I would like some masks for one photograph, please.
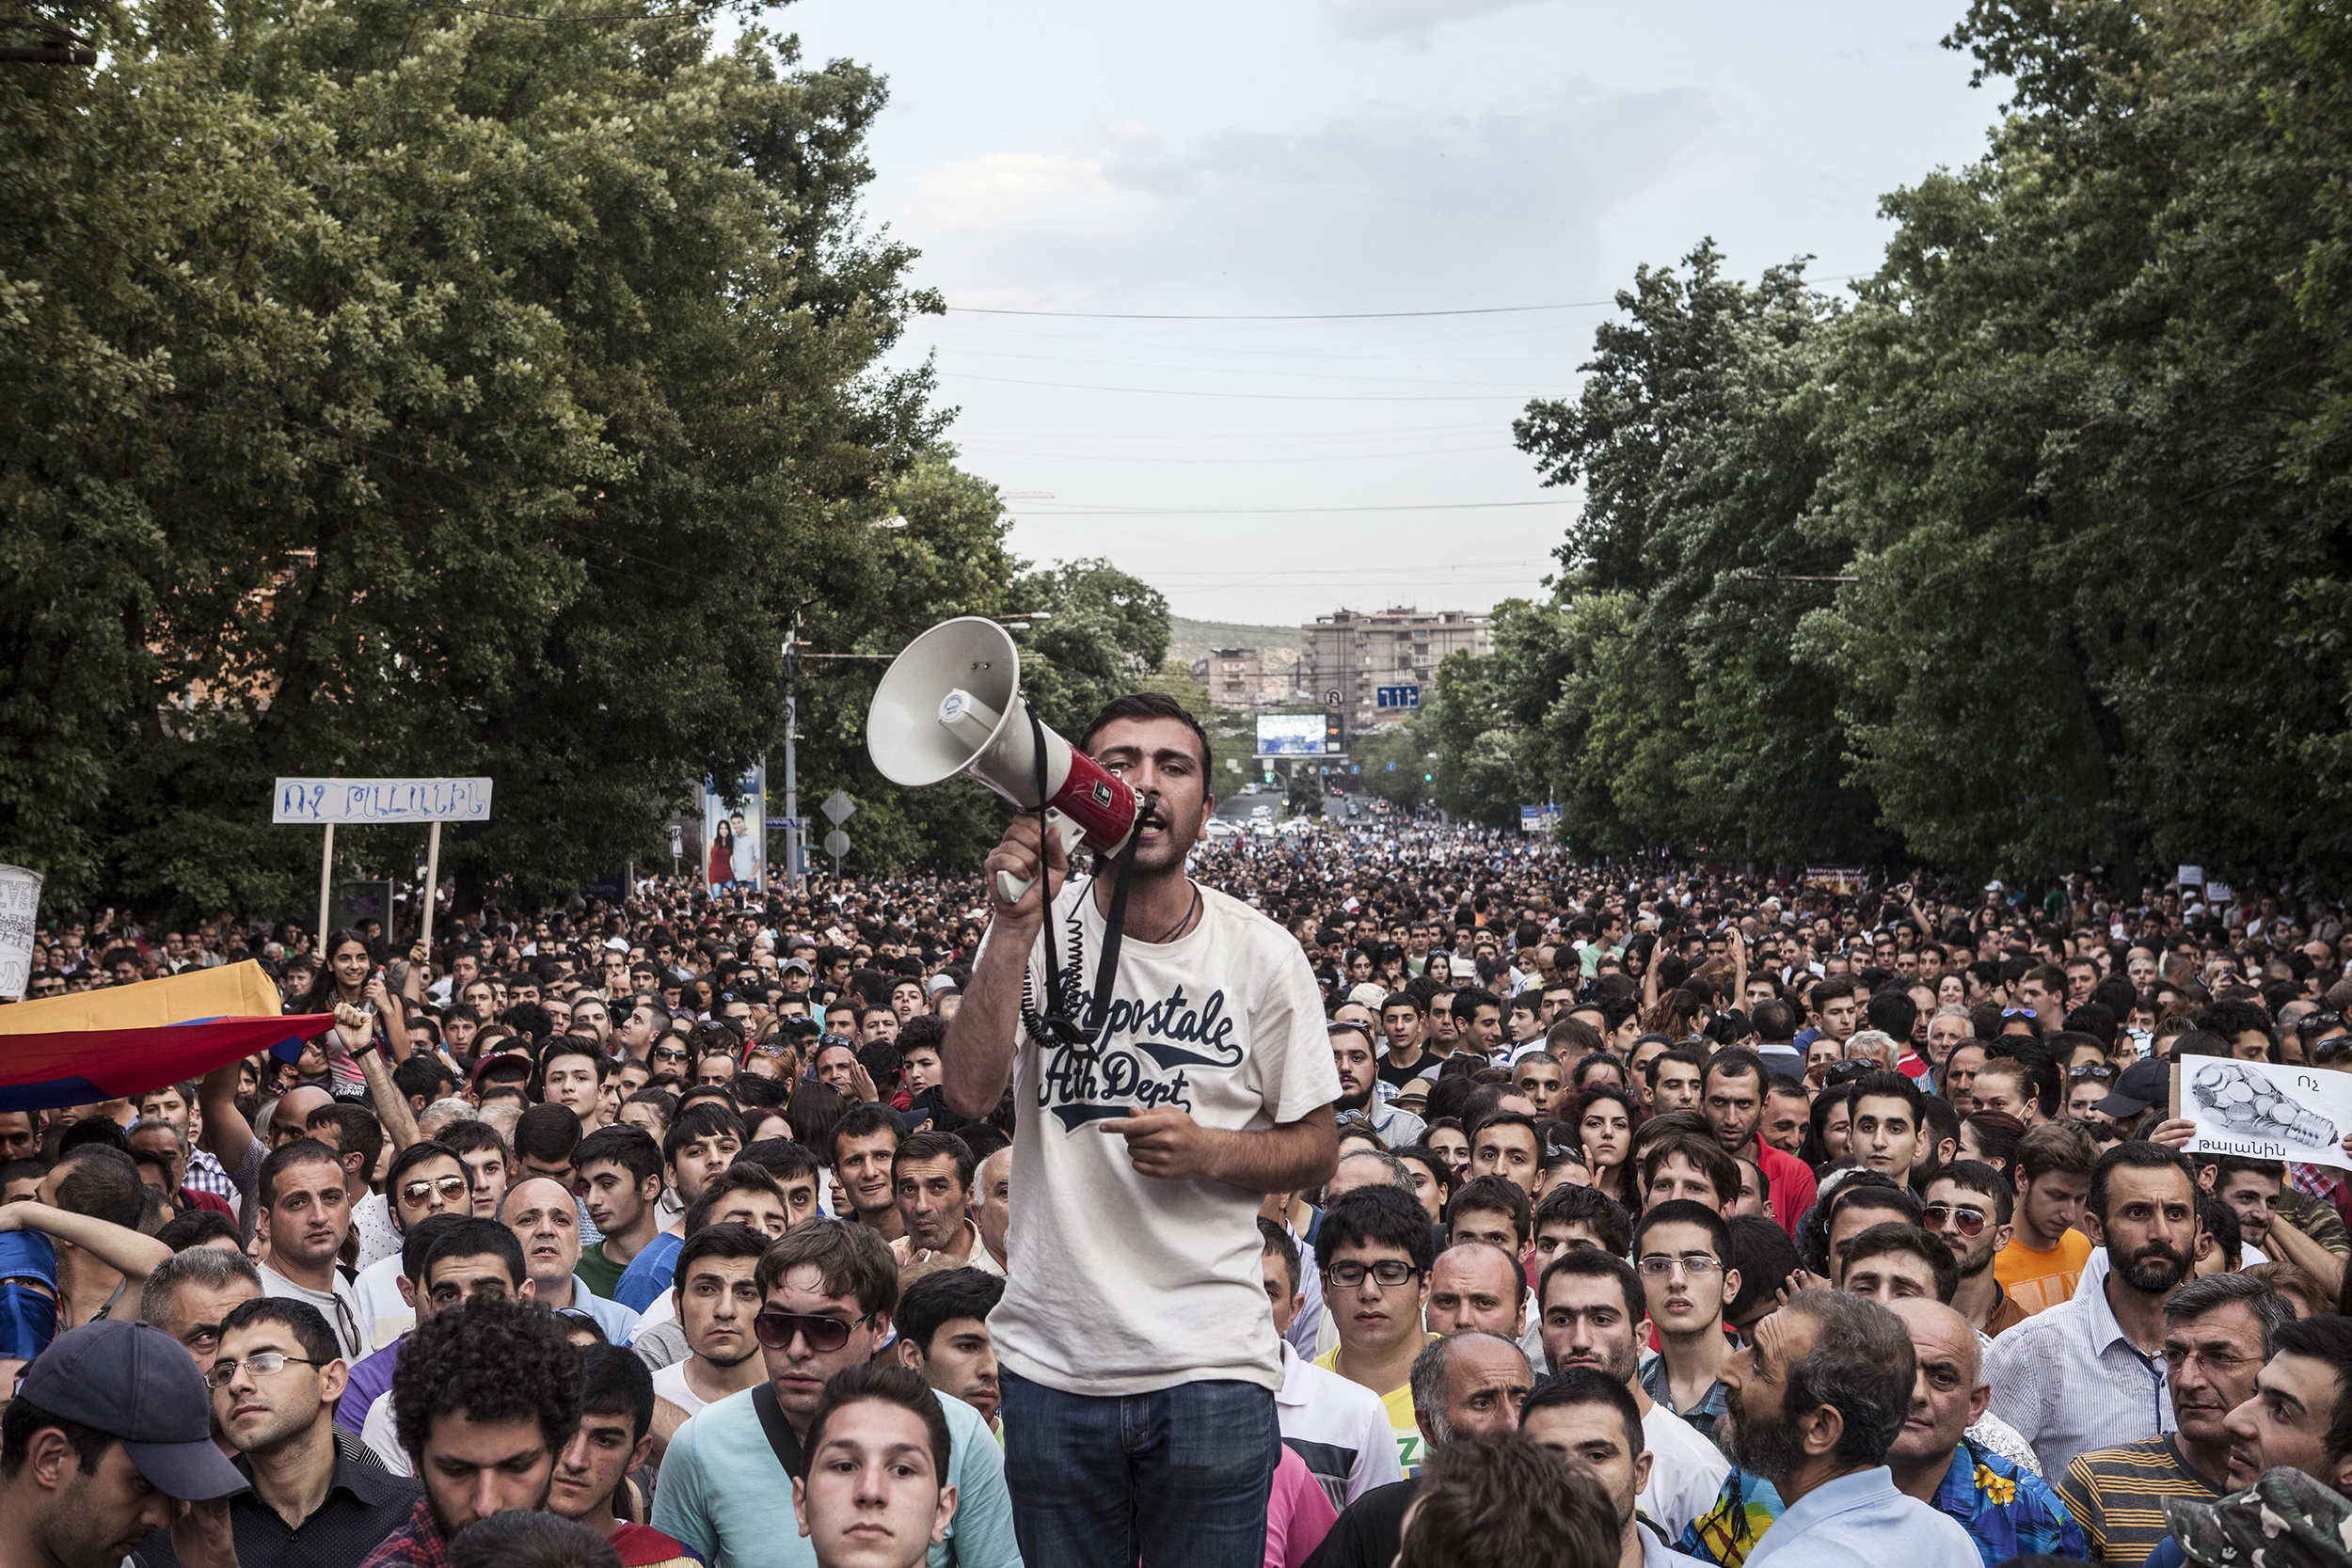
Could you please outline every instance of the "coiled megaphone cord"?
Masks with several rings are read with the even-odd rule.
[[[1144,807],[1139,806],[1136,823],[1115,859],[1115,879],[1105,921],[1105,939],[1091,996],[1077,992],[1083,969],[1082,944],[1073,938],[1073,969],[1066,977],[1059,963],[1055,935],[1045,843],[1047,800],[1051,798],[1045,729],[1032,709],[1028,716],[1033,737],[1040,800],[1040,866],[1037,879],[1046,959],[1045,1008],[1042,1017],[1024,1000],[1023,1018],[1029,1034],[1042,1046],[1066,1048],[1082,1062],[1099,1058],[1096,1045],[1104,1025],[1122,942],[1124,918]]]

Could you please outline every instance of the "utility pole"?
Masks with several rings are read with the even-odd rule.
[[[789,894],[796,898],[802,895],[804,867],[802,826],[797,792],[797,700],[795,688],[799,659],[797,638],[802,619],[797,609],[782,647],[786,689],[787,725],[785,757],[785,809],[787,819],[787,869]]]

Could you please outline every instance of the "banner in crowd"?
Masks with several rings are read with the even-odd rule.
[[[2196,1121],[2198,1132],[2186,1149],[2190,1154],[2227,1155],[2352,1168],[2341,1142],[2352,1126],[2352,1075],[2278,1064],[2191,1056],[2178,1063],[2179,1115]]]
[[[763,886],[766,789],[763,768],[754,767],[724,789],[714,780],[706,779],[703,841],[705,879],[713,892],[732,885]]]
[[[28,985],[42,874],[21,867],[0,864],[0,999],[14,1001],[22,998]]]
[[[274,982],[257,960],[195,970],[127,987],[111,987],[31,1001],[0,1009],[0,1036],[156,1028],[190,1022],[274,1016],[283,1011],[283,1003]]]

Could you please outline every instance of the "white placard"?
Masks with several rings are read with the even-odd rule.
[[[2196,1122],[2199,1131],[2186,1148],[2190,1154],[2229,1155],[2352,1168],[2341,1142],[2352,1129],[2352,1074],[2267,1063],[2193,1056],[2181,1059],[2181,1116]]]
[[[2183,888],[2201,886],[2204,880],[2204,874],[2201,865],[2185,864],[2179,864],[2176,881]]]
[[[28,986],[31,952],[36,937],[38,905],[43,879],[42,874],[12,865],[0,865],[0,999],[22,1000]]]
[[[492,779],[479,778],[371,779],[318,779],[278,778],[276,784],[273,822],[280,824],[387,824],[486,820],[491,811]]]

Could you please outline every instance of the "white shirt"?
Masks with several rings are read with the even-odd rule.
[[[332,1293],[313,1290],[286,1277],[263,1259],[258,1264],[264,1296],[305,1301],[317,1308],[342,1344],[346,1363],[356,1363],[375,1347],[351,1285],[338,1273],[332,1273]]]
[[[353,1224],[359,1236],[357,1266],[362,1271],[388,1257],[396,1259],[402,1248],[404,1238],[391,1223],[388,1200],[384,1194],[371,1192],[353,1207]]]
[[[363,1421],[362,1441],[392,1475],[413,1477],[415,1472],[408,1456],[399,1444],[390,1393],[389,1389],[371,1402]]]
[[[1654,1401],[1643,1422],[1645,1442],[1654,1457],[1649,1480],[1636,1498],[1640,1513],[1656,1523],[1667,1537],[1678,1541],[1691,1522],[1713,1506],[1730,1465],[1718,1449],[1679,1416]]]
[[[397,1253],[362,1270],[352,1288],[358,1307],[360,1323],[374,1346],[387,1346],[416,1324],[416,1311],[399,1291],[402,1259]]]
[[[685,1376],[686,1362],[680,1362],[655,1370],[652,1375],[653,1389],[657,1397],[675,1404],[690,1416],[703,1409],[707,1402],[693,1392]]]
[[[1168,944],[1125,941],[1096,1053],[1044,1052],[1015,1023],[1015,1096],[1023,1110],[1013,1148],[1009,1284],[989,1323],[1001,1366],[1051,1388],[1095,1397],[1141,1394],[1197,1380],[1234,1380],[1279,1391],[1283,1370],[1262,1285],[1256,1195],[1229,1184],[1141,1176],[1105,1122],[1147,1108],[1180,1107],[1208,1129],[1256,1132],[1298,1120],[1338,1099],[1339,1085],[1313,974],[1295,938],[1262,913],[1214,888],[1199,888],[1202,916],[1192,931]],[[1057,955],[1090,985],[1104,932],[1089,879],[1074,879],[1054,908]],[[1033,990],[1043,995],[1042,931],[1027,964]]]
[[[1285,1342],[1280,1345],[1285,1382],[1276,1397],[1278,1420],[1283,1440],[1297,1452],[1324,1488],[1335,1510],[1342,1510],[1373,1488],[1404,1479],[1393,1433],[1384,1401],[1365,1386],[1312,1365]],[[660,1378],[656,1374],[656,1392],[660,1392]]]
[[[2036,1450],[2043,1477],[2063,1476],[2071,1460],[2079,1452],[2138,1441],[2176,1429],[2162,1356],[2143,1354],[2125,1337],[2103,1289],[2093,1289],[2041,1312],[1999,1335],[1984,1362],[1983,1374],[1992,1386],[1991,1410],[2020,1432]]]

